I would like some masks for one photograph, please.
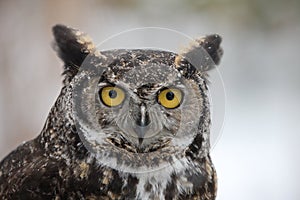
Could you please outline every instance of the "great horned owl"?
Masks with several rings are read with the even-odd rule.
[[[0,195],[1,199],[109,199],[137,200],[152,199],[182,199],[213,200],[216,196],[217,180],[215,170],[210,157],[210,108],[207,82],[207,71],[219,63],[222,54],[221,39],[218,35],[211,35],[196,40],[192,46],[183,52],[178,54],[172,52],[149,49],[124,49],[99,51],[87,35],[77,30],[61,25],[56,25],[53,29],[55,40],[55,48],[64,63],[64,85],[58,98],[51,110],[41,134],[36,138],[21,145],[7,156],[0,164]]]

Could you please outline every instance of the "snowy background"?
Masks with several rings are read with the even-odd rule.
[[[153,1],[140,0],[84,1],[31,1],[0,1],[0,146],[0,160],[22,142],[36,137],[42,128],[48,113],[58,94],[61,87],[62,64],[51,47],[52,37],[51,28],[54,24],[61,23],[78,28],[90,34],[96,43],[101,42],[112,35],[128,29],[149,26],[156,26],[173,29],[194,37],[211,33],[219,33],[223,38],[224,56],[219,69],[225,84],[226,94],[226,116],[221,138],[211,153],[219,176],[218,200],[288,200],[298,200],[300,196],[299,183],[300,153],[300,66],[299,62],[300,46],[300,1],[294,0],[281,1],[277,0],[193,0],[181,1],[177,0]]]

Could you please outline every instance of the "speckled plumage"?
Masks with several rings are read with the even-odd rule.
[[[221,38],[217,35],[212,35],[199,40],[188,50],[179,55],[171,52],[146,49],[98,51],[86,34],[62,25],[58,25],[53,28],[55,39],[55,48],[65,64],[64,77],[64,85],[58,98],[50,112],[41,134],[36,138],[21,145],[0,162],[0,199],[104,199],[140,200],[145,199],[181,199],[214,200],[216,196],[217,179],[215,170],[210,157],[209,131],[210,127],[210,114],[206,71],[213,67],[207,60],[212,59],[217,65],[222,54],[220,46]],[[122,105],[124,111],[104,107],[94,96],[94,89],[108,83],[121,85],[128,90],[128,103]],[[142,144],[132,136],[131,121],[117,119],[130,113],[133,120],[138,120],[137,107],[141,102],[147,105],[149,117],[153,122],[148,131],[150,135],[152,130],[157,129],[159,134],[144,139]],[[155,103],[155,95],[159,89],[174,84],[185,92],[185,97],[180,109],[167,110]],[[208,53],[200,52],[200,61],[194,58],[193,52],[203,49]],[[200,62],[198,67],[192,65],[193,62]]]

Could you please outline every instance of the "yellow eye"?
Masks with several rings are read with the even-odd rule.
[[[182,100],[182,92],[178,89],[172,88],[170,88],[165,89],[158,94],[158,102],[163,106],[170,109],[175,108],[179,106]]]
[[[120,105],[124,100],[125,98],[125,94],[123,90],[117,87],[108,86],[103,88],[100,91],[100,97],[102,102],[107,106],[112,107]]]

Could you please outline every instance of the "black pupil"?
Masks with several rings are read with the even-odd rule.
[[[167,92],[166,96],[167,100],[171,101],[172,100],[174,99],[174,93],[170,91],[168,92]]]
[[[109,93],[109,97],[113,99],[117,97],[117,92],[114,90],[110,90]]]

